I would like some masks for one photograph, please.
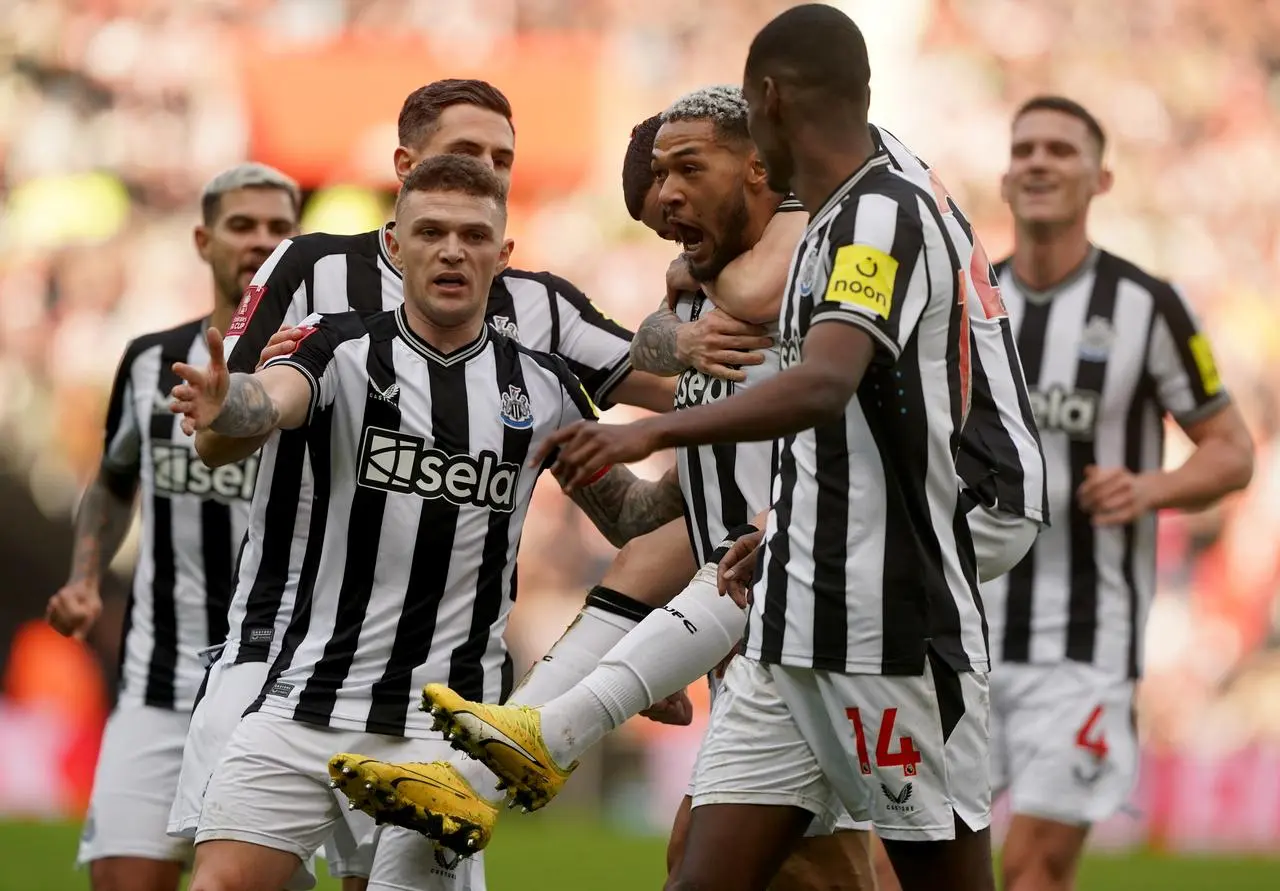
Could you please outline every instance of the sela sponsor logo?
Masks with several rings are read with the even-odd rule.
[[[889,802],[886,806],[888,810],[905,813],[914,812],[915,806],[907,804],[913,793],[913,786],[912,782],[906,782],[896,795],[886,784],[881,782],[880,786],[884,795]]]
[[[514,321],[509,317],[502,315],[494,315],[489,319],[489,323],[492,328],[499,333],[515,341],[519,342],[520,338],[518,328]]]
[[[531,428],[533,424],[533,418],[529,398],[516,385],[510,385],[506,393],[501,395],[501,403],[500,416],[504,425],[512,429],[523,430]]]
[[[245,290],[226,332],[226,337],[232,337],[244,334],[257,307],[266,293],[266,285],[250,285]]]
[[[478,456],[467,454],[452,455],[433,447],[429,447],[423,437],[374,427],[366,428],[358,462],[358,485],[399,494],[413,494],[428,500],[443,499],[453,504],[481,507],[503,512],[514,511],[520,472],[519,464],[501,461],[498,454],[490,450],[481,451]]]
[[[1071,439],[1093,440],[1101,396],[1097,392],[1082,390],[1070,390],[1059,385],[1055,385],[1046,390],[1029,390],[1030,403],[1040,431],[1054,431],[1066,433]]]
[[[252,499],[259,467],[259,455],[254,455],[242,461],[210,469],[188,445],[161,440],[151,442],[150,453],[156,492],[165,496],[192,495],[226,501],[241,500],[247,501]]]
[[[782,339],[779,345],[780,367],[786,368],[800,363],[802,356],[802,338],[794,336],[790,336]]]
[[[674,398],[674,405],[677,410],[694,406],[707,404],[727,398],[735,393],[733,382],[710,376],[691,368],[681,374],[678,380]]]

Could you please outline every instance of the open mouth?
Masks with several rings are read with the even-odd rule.
[[[705,233],[700,228],[673,220],[670,225],[675,234],[675,239],[687,253],[696,254],[705,242]]]
[[[455,272],[446,272],[438,275],[433,279],[433,283],[439,288],[447,290],[457,290],[466,286],[467,282],[465,275]]]
[[[1026,194],[1036,196],[1048,195],[1056,191],[1057,187],[1056,183],[1046,182],[1030,182],[1023,185],[1023,190]]]

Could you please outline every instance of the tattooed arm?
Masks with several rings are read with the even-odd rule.
[[[737,366],[761,364],[764,355],[752,351],[767,349],[772,344],[763,327],[739,321],[716,308],[692,322],[683,322],[664,302],[656,311],[646,318],[636,333],[631,346],[631,360],[634,368],[657,375],[672,376],[693,368],[707,375],[738,382],[745,380],[745,374]]]
[[[72,567],[68,581],[49,601],[45,617],[56,631],[64,635],[84,639],[101,613],[102,605],[100,593],[101,579],[104,571],[116,554],[130,527],[134,501],[135,477],[127,493],[103,469],[86,490],[76,515]]]
[[[570,496],[612,545],[620,547],[633,538],[647,533],[683,515],[683,500],[674,467],[656,482],[640,479],[626,467],[618,465],[611,468],[593,484],[574,490]]]

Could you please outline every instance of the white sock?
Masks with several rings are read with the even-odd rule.
[[[556,763],[566,767],[609,732],[654,703],[678,691],[712,670],[742,638],[745,628],[746,614],[728,597],[717,593],[715,563],[708,563],[666,607],[654,610],[601,659],[599,666],[570,691],[546,703],[540,710],[544,741]]]
[[[652,611],[651,607],[621,593],[603,586],[596,586],[588,594],[583,608],[542,660],[534,664],[509,697],[508,703],[537,706],[547,702],[571,689],[594,669],[605,655]]]

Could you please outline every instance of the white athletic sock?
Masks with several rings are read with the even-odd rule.
[[[716,583],[716,563],[708,563],[665,608],[654,610],[601,659],[599,666],[570,691],[550,701],[540,709],[543,737],[554,760],[565,767],[608,733],[650,705],[678,691],[712,670],[742,638],[747,616],[729,597],[718,594]]]
[[[605,655],[652,611],[651,607],[621,593],[603,586],[596,586],[587,595],[584,607],[559,639],[539,662],[535,663],[509,697],[508,703],[534,706],[541,705],[571,689],[594,669]]]

